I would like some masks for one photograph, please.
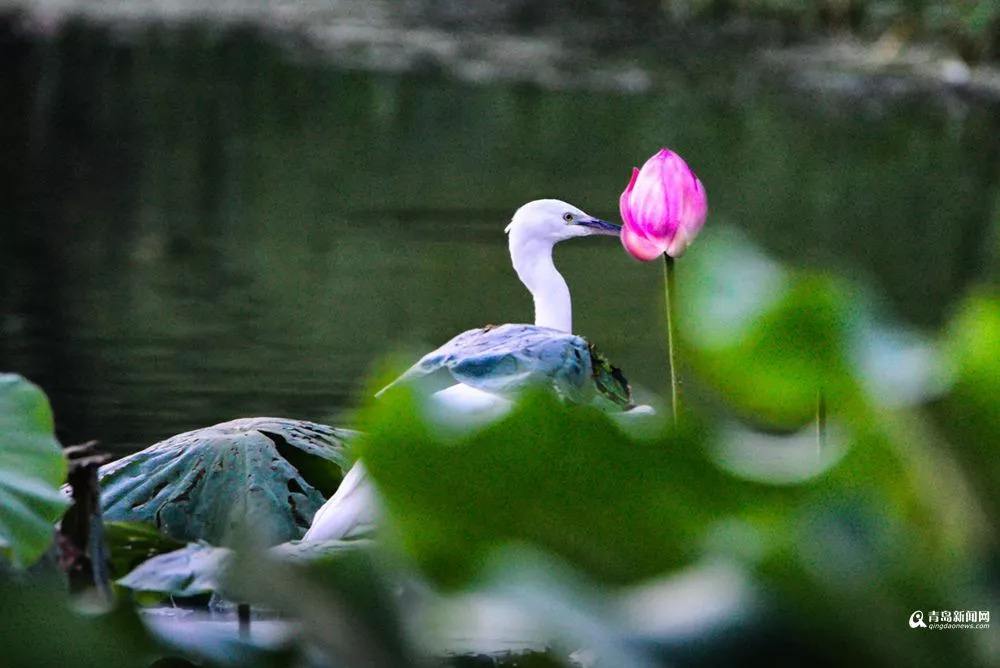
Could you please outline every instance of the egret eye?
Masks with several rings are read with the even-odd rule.
[[[574,217],[572,213],[566,212],[568,213],[564,213],[562,217],[564,221],[568,222],[572,222],[572,221]]]

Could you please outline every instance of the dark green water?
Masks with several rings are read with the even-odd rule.
[[[664,143],[684,154],[708,187],[711,209],[708,226],[735,225],[786,262],[849,274],[884,295],[888,312],[919,327],[937,327],[966,286],[988,271],[995,245],[1000,125],[995,109],[907,100],[874,104],[772,89],[739,71],[739,62],[711,63],[671,75],[669,90],[647,95],[547,91],[512,84],[468,85],[433,76],[345,72],[293,58],[244,33],[224,38],[157,34],[123,46],[96,31],[76,29],[45,44],[0,36],[0,148],[0,367],[30,376],[51,394],[65,443],[94,438],[117,450],[137,448],[176,432],[248,414],[329,419],[356,405],[372,364],[391,351],[426,349],[473,325],[531,319],[531,301],[509,267],[503,227],[518,204],[543,196],[564,198],[598,215],[613,216],[631,167]],[[659,266],[636,264],[609,238],[575,240],[560,247],[556,258],[573,291],[577,331],[600,344],[637,384],[658,391],[663,386]]]

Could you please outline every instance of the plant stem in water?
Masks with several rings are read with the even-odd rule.
[[[671,395],[671,407],[673,419],[676,424],[678,414],[678,388],[677,369],[674,344],[674,323],[675,319],[674,304],[676,300],[675,283],[674,258],[664,253],[664,288],[666,319],[666,337],[668,356],[668,371]]]
[[[823,388],[817,391],[816,414],[817,444],[818,453],[821,455],[825,447],[827,434],[826,433],[827,409],[825,395]]]
[[[237,604],[237,610],[239,634],[240,638],[244,639],[248,639],[250,635],[251,613],[251,608],[249,604],[243,603]]]

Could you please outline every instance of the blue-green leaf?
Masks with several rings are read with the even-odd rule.
[[[250,527],[259,543],[271,545],[302,537],[316,511],[325,501],[323,486],[339,479],[341,467],[347,466],[346,441],[352,433],[309,422],[272,418],[252,418],[236,420],[175,436],[101,468],[100,475],[104,516],[109,521],[146,522],[179,541],[205,540],[215,545],[225,545],[234,533]]]

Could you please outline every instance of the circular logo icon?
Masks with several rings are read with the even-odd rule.
[[[910,628],[916,628],[921,627],[926,628],[926,624],[923,620],[923,612],[919,610],[912,612],[909,618],[909,624]]]

